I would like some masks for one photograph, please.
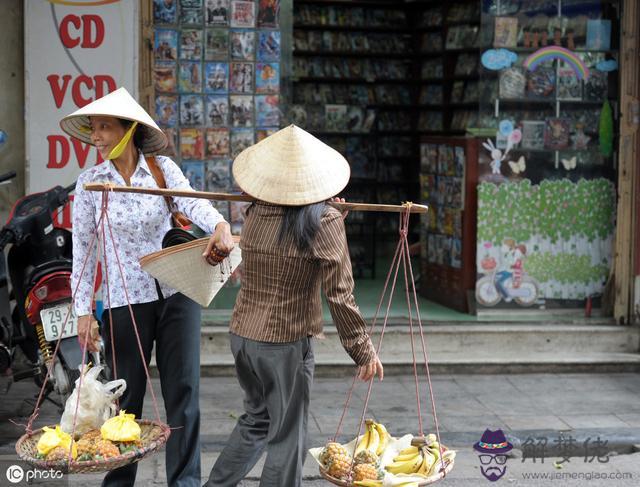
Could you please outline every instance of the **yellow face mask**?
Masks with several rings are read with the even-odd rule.
[[[109,153],[108,158],[110,160],[116,159],[121,156],[124,150],[131,138],[137,126],[138,122],[133,122],[133,123],[121,140]]]

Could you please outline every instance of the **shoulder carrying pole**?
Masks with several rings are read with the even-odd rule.
[[[161,196],[180,197],[198,198],[219,201],[229,201],[252,202],[257,201],[254,197],[244,194],[216,193],[188,190],[149,188],[144,188],[125,186],[117,186],[106,183],[89,183],[84,185],[84,189],[88,191],[97,191],[102,192],[107,191],[157,195]],[[385,212],[401,212],[405,211],[409,208],[410,213],[425,213],[429,210],[427,206],[408,202],[400,205],[357,203],[345,202],[347,203],[329,202],[330,205],[341,211],[362,211]]]

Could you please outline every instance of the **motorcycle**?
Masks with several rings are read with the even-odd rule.
[[[493,262],[491,265],[482,262],[481,266],[486,275],[476,282],[476,300],[481,304],[485,306],[494,306],[499,303],[503,299],[508,302],[512,300],[522,306],[532,306],[537,302],[539,285],[536,280],[525,274],[516,279],[513,274],[502,282],[502,287],[507,293],[506,297],[498,288],[497,283],[497,268]]]
[[[4,267],[4,248],[11,244],[6,260],[6,266],[11,287],[11,295],[7,291],[7,278],[0,282],[0,321],[3,327],[1,349],[4,353],[1,366],[11,373],[14,382],[32,378],[41,387],[51,366],[51,372],[45,392],[46,399],[61,407],[70,393],[79,374],[78,368],[82,362],[82,352],[77,339],[77,318],[71,305],[72,237],[70,231],[54,226],[53,211],[67,204],[70,193],[75,189],[75,183],[66,187],[56,186],[50,190],[25,196],[14,204],[7,222],[0,232],[0,261]],[[11,370],[15,345],[19,345],[28,362],[19,369]],[[51,392],[57,393],[62,401],[57,401],[50,397]],[[61,335],[59,351],[54,358],[54,350]]]

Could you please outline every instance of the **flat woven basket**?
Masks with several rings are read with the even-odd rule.
[[[418,485],[422,487],[427,485],[432,484],[444,478],[452,469],[456,460],[452,459],[445,464],[445,469],[421,481]],[[326,480],[335,485],[342,487],[353,487],[354,485],[351,481],[338,479],[329,475],[325,469],[321,465],[319,468],[320,475]],[[447,449],[443,447],[443,451]]]
[[[162,447],[167,441],[170,435],[170,429],[168,425],[154,421],[144,420],[136,420],[141,429],[141,447],[133,451],[114,457],[102,460],[79,461],[47,461],[36,458],[38,441],[43,433],[43,429],[39,429],[21,437],[16,444],[16,452],[22,460],[37,468],[47,470],[51,469],[65,473],[73,474],[106,472],[138,461]]]

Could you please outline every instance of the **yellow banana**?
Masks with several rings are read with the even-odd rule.
[[[375,453],[380,456],[389,443],[390,435],[384,425],[379,423],[374,423],[374,427],[378,432],[380,438],[380,442],[378,447]]]
[[[422,454],[418,453],[413,459],[401,462],[394,462],[386,466],[385,469],[389,472],[393,474],[404,473],[408,474],[415,473],[420,466],[423,460]]]
[[[413,446],[413,445],[404,449],[399,452],[399,455],[403,455],[411,453],[416,453],[420,450],[419,449],[417,446]]]
[[[380,444],[380,436],[377,429],[375,428],[375,424],[371,421],[367,421],[367,425],[369,436],[369,442],[366,449],[371,452],[376,453]]]
[[[433,455],[426,446],[422,451],[424,459],[417,472],[416,473],[428,476],[430,470],[433,464],[435,459]]]
[[[399,462],[397,463],[408,461],[413,459],[418,455],[421,453],[418,451],[414,453],[410,453],[396,456],[393,460],[393,462]]]
[[[437,438],[435,434],[431,433],[432,434],[428,434],[425,438],[425,442],[426,446],[431,447],[437,440]]]
[[[365,480],[355,481],[352,483],[356,486],[363,487],[382,487],[383,483],[383,481],[382,480],[378,480],[367,479]]]
[[[428,474],[430,476],[435,474],[438,470],[441,463],[440,460],[440,451],[438,446],[435,447],[431,446],[428,449],[432,455],[434,459],[434,462],[431,467]],[[437,445],[437,441],[435,444]]]
[[[407,482],[399,484],[395,484],[395,487],[418,487],[420,486],[419,482],[415,481],[409,481],[411,482]]]
[[[356,447],[355,454],[354,452],[354,457],[360,452],[366,449],[369,443],[370,438],[370,434],[368,429],[366,429],[366,430],[360,439]]]

